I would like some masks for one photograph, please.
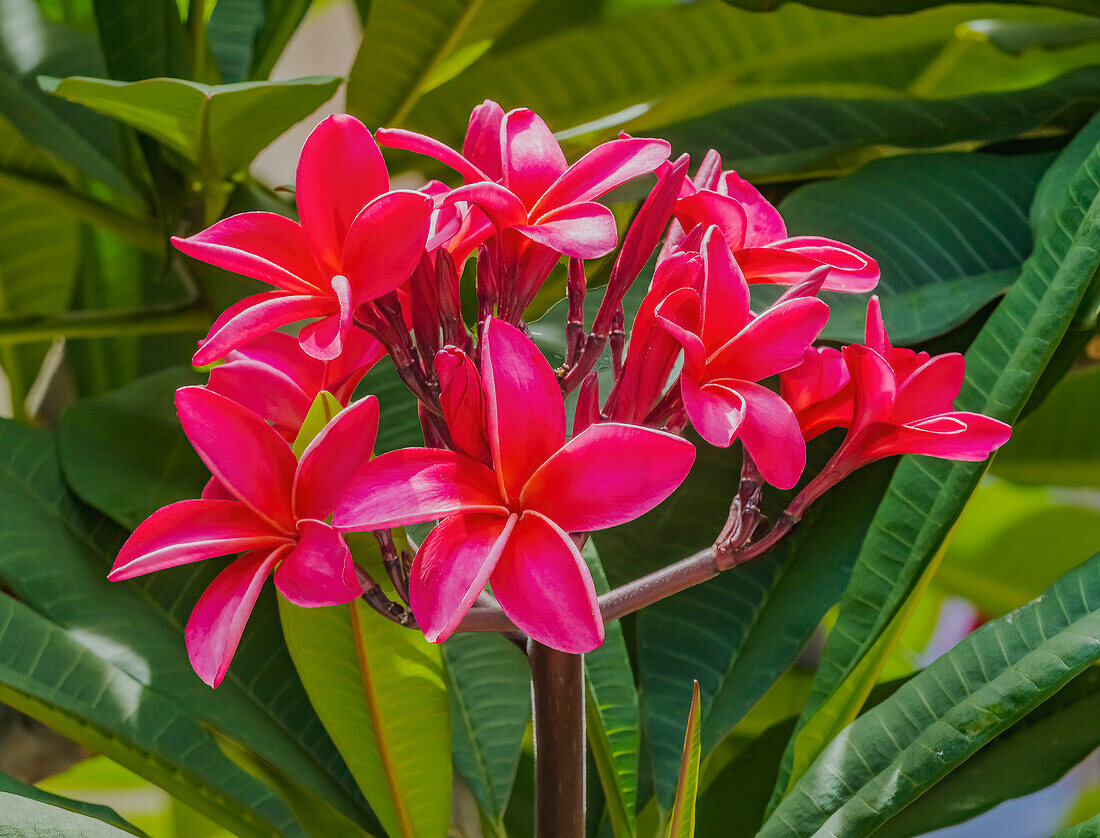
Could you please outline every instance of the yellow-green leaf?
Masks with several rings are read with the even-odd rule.
[[[699,706],[700,698],[698,681],[694,681],[693,696],[686,729],[684,747],[674,806],[666,838],[693,838],[695,831],[695,812],[699,778],[700,758],[700,729]]]

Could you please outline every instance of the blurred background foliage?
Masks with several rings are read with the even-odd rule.
[[[0,413],[0,650],[0,699],[15,709],[4,721],[0,822],[48,825],[66,835],[382,835],[385,784],[339,749],[355,712],[332,715],[284,645],[274,594],[261,600],[225,686],[210,694],[188,668],[180,628],[212,570],[190,566],[121,586],[103,576],[125,534],[159,505],[198,494],[206,475],[175,424],[170,392],[197,379],[187,360],[217,313],[257,284],[178,257],[167,242],[231,213],[260,208],[293,216],[293,163],[306,132],[326,113],[346,109],[372,127],[401,125],[459,144],[470,109],[484,99],[535,109],[558,134],[571,158],[621,131],[665,137],[696,161],[711,147],[780,206],[791,231],[847,240],[880,260],[885,321],[899,345],[968,352],[967,407],[1022,421],[990,468],[907,459],[866,469],[823,503],[782,550],[627,619],[587,661],[591,835],[658,835],[674,799],[693,679],[700,680],[698,835],[813,835],[827,816],[842,835],[916,835],[952,825],[1049,786],[1043,798],[972,823],[968,834],[1030,837],[1088,820],[1100,807],[1098,767],[1100,679],[1084,651],[1066,675],[1020,663],[1100,620],[1100,545],[1099,340],[1100,20],[1095,0],[1059,0],[973,5],[920,0],[431,0],[0,0]],[[411,799],[450,799],[453,835],[529,835],[532,803],[528,676],[517,651],[500,638],[457,636],[442,651],[453,736],[428,755],[455,763],[454,789],[423,779],[406,790]],[[975,700],[1022,666],[1038,685],[1026,701],[998,703],[946,760],[916,760],[903,737],[881,771],[913,771],[913,789],[888,794],[827,749],[843,729],[857,748],[872,723],[895,733],[915,724],[903,704],[940,671],[925,668],[982,623],[990,628],[971,636],[979,671],[949,656]],[[620,584],[709,544],[724,519],[740,466],[728,452],[704,451],[685,489],[646,518],[597,537],[588,557],[599,584]],[[363,384],[382,400],[381,450],[417,443],[411,399],[384,363]],[[1040,611],[1013,612],[1037,596],[1062,605],[1068,579],[1082,591],[1061,627],[1007,643],[1002,634]],[[559,354],[564,273],[555,276],[527,314],[546,354]],[[831,295],[830,341],[859,340],[866,297]],[[396,184],[449,176],[424,159],[392,155]],[[929,699],[925,733],[967,703],[943,691]],[[627,186],[609,198],[625,225],[643,192]],[[396,719],[375,735],[406,739],[417,721]],[[381,643],[386,628],[364,620],[363,636]],[[869,824],[852,800],[863,800],[882,819]],[[597,287],[608,266],[589,266]]]

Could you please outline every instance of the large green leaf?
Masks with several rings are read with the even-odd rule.
[[[904,14],[954,2],[959,0],[799,0],[808,6],[865,15],[885,15]],[[1093,13],[1097,10],[1091,0],[1006,0],[1006,2],[1027,5],[1055,7],[1088,13]],[[745,9],[757,11],[770,11],[783,5],[790,0],[726,0],[732,4]]]
[[[339,85],[339,79],[328,76],[315,76],[288,81],[258,82],[211,86],[178,79],[160,78],[128,83],[92,78],[41,79],[44,89],[61,98],[87,106],[153,137],[195,164],[205,164],[208,158],[219,174],[233,174],[246,168],[258,153],[294,124],[310,114],[331,97]]]
[[[311,701],[390,838],[434,838],[445,833],[449,819],[451,786],[451,731],[445,679],[439,647],[428,643],[418,631],[401,627],[376,613],[360,600],[329,608],[300,608],[279,597],[279,610],[287,645]]]
[[[32,835],[41,838],[121,838],[131,833],[98,819],[41,801],[0,790],[0,825],[7,835]],[[18,832],[7,832],[13,828]]]
[[[175,501],[198,497],[210,475],[183,434],[173,407],[173,393],[177,388],[202,382],[190,367],[173,367],[102,397],[80,401],[64,412],[59,429],[60,458],[67,482],[83,501],[132,529],[155,510]]]
[[[1100,712],[1100,669],[1093,667],[983,748],[875,833],[882,838],[906,838],[967,820],[1006,800],[1023,796],[1053,784],[1100,745],[1100,727],[1093,723]]]
[[[759,838],[806,836],[822,833],[855,837],[870,834],[1008,728],[1052,696],[1100,657],[1100,558],[1099,554],[1062,578],[1036,601],[978,629],[900,688],[895,694],[859,718],[828,746],[765,823]],[[1052,758],[1051,768],[1067,763],[1065,754]]]
[[[888,332],[896,345],[909,345],[946,332],[960,324],[1012,285],[1031,249],[1032,237],[1026,213],[1040,179],[1052,158],[1047,154],[1008,156],[975,153],[913,154],[874,162],[844,178],[808,185],[793,192],[779,205],[792,235],[820,235],[840,240],[865,250],[878,261],[883,275],[874,293],[879,296]],[[827,292],[821,295],[830,306],[830,321],[822,337],[843,342],[862,342],[867,296]]]
[[[360,48],[348,80],[348,109],[372,126],[401,124],[421,95],[458,74],[488,50],[496,37],[526,10],[532,0],[448,0],[427,4],[411,0],[372,0]]]
[[[1100,834],[1100,814],[1099,814],[1081,823],[1059,832],[1054,838],[1097,838]]]
[[[20,781],[6,774],[0,773],[0,794],[16,796],[40,803],[52,808],[63,810],[107,824],[125,833],[141,836],[145,834],[121,817],[114,811],[106,806],[75,800],[45,791]]]
[[[63,482],[52,435],[7,422],[0,424],[0,451],[5,452],[0,469],[0,535],[6,546],[0,557],[0,577],[20,600],[72,635],[72,642],[102,655],[125,672],[143,692],[161,696],[185,709],[188,724],[209,726],[290,775],[301,786],[326,799],[350,817],[370,825],[372,818],[296,678],[279,634],[277,618],[270,592],[258,601],[232,667],[220,688],[212,692],[191,671],[183,640],[183,627],[193,603],[222,565],[218,562],[203,562],[156,573],[131,583],[110,583],[105,578],[125,534],[109,520],[76,501]],[[117,720],[143,730],[140,717]]]
[[[616,838],[627,838],[636,834],[635,821],[638,779],[638,753],[640,741],[638,695],[620,620],[605,624],[605,641],[600,647],[584,655],[586,731],[603,790],[607,808]],[[590,541],[585,547],[584,554],[598,594],[606,593],[609,589],[595,545]]]
[[[860,547],[863,532],[872,518],[892,469],[887,463],[859,474],[814,507],[791,539],[771,553],[645,609],[638,617],[638,663],[644,698],[645,728],[653,758],[658,799],[668,809],[674,792],[690,692],[685,685],[699,681],[703,754],[711,753],[790,665],[828,610],[839,600]],[[709,538],[714,539],[725,517],[707,522]],[[722,497],[722,484],[711,484],[710,491]],[[681,553],[669,553],[665,562],[681,557]],[[724,503],[728,506],[731,489],[725,489]],[[674,523],[678,517],[673,511],[669,520]]]
[[[530,675],[524,655],[512,643],[497,633],[457,633],[442,645],[442,650],[447,676],[453,736],[453,758],[455,766],[475,796],[485,817],[492,822],[498,833],[503,833],[503,814],[507,806],[520,756],[523,738],[531,713]]]
[[[310,6],[311,0],[219,0],[208,22],[207,37],[224,81],[230,83],[266,78]]]
[[[554,130],[609,130],[624,125],[636,131],[709,112],[743,98],[746,83],[768,84],[779,76],[803,91],[834,78],[843,80],[829,86],[838,95],[889,95],[908,83],[954,34],[957,25],[972,18],[992,16],[992,7],[937,8],[912,17],[870,20],[789,5],[770,15],[755,15],[709,0],[640,9],[628,15],[565,29],[509,49],[493,50],[460,75],[423,96],[410,115],[408,125],[452,143],[460,141],[471,108],[488,96],[506,107],[527,106],[539,113]],[[776,88],[770,87],[759,95],[776,96]]]
[[[694,682],[682,751],[682,757],[678,781],[676,786],[667,834],[667,838],[693,838],[695,831],[696,809],[701,757],[700,753],[699,684]]]
[[[1009,140],[1066,118],[1073,123],[1093,110],[1100,95],[1100,66],[1072,71],[1037,87],[940,99],[894,98],[852,98],[820,96],[757,99],[741,103],[689,121],[654,129],[655,134],[669,140],[676,152],[687,152],[699,160],[711,147],[722,153],[724,164],[748,178],[788,177],[797,173],[851,167],[867,157],[891,155],[903,150],[940,148],[954,143],[985,144]]]
[[[995,460],[992,472],[1016,483],[1100,487],[1100,447],[1097,443],[1095,413],[1100,401],[1100,366],[1094,366],[1086,370],[1071,374],[1056,386],[1041,406],[1022,421]]]
[[[241,836],[305,835],[281,800],[225,756],[186,705],[143,684],[142,671],[151,665],[106,638],[71,633],[31,610],[28,606],[5,594],[0,601],[0,700],[43,722],[64,735],[119,762]]]
[[[135,81],[156,77],[174,77],[191,78],[192,62],[187,43],[187,34],[181,20],[179,8],[174,0],[93,0],[97,30],[111,78],[122,81]]]
[[[1042,592],[1100,542],[1100,509],[1090,496],[1044,487],[1022,487],[999,481],[983,481],[972,497],[963,514],[954,528],[932,582],[938,589],[970,599],[985,616],[999,616],[1022,605]]]
[[[959,409],[981,412],[1011,422],[1020,412],[1067,329],[1100,262],[1100,146],[1087,158],[1070,183],[1061,207],[1038,232],[1036,245],[1019,278],[985,325],[967,352],[967,375],[956,404]],[[903,458],[866,537],[835,626],[828,639],[820,667],[799,726],[804,725],[853,672],[902,605],[957,518],[985,468],[986,463],[962,463],[912,456]],[[796,751],[801,751],[803,763],[825,744],[794,738],[777,787],[775,801],[790,785],[789,771]]]

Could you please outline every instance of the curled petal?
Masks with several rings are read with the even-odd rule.
[[[471,359],[459,349],[449,345],[435,354],[434,365],[441,389],[440,400],[446,423],[457,451],[479,462],[491,465],[492,456],[487,437],[485,397],[480,377]]]
[[[534,216],[571,203],[592,201],[633,178],[652,172],[669,157],[671,146],[667,141],[656,139],[625,138],[604,143],[586,154],[565,172],[546,190],[533,209]]]
[[[439,519],[461,512],[485,512],[500,513],[503,509],[493,472],[481,464],[453,452],[436,449],[404,449],[381,455],[356,472],[347,485],[333,516],[333,526],[344,531],[374,530]]]
[[[293,604],[304,607],[322,607],[342,604],[352,601],[362,593],[350,552],[341,534],[320,520],[304,520],[299,525],[300,535],[297,545],[283,559],[275,571],[274,582],[280,593]]]
[[[532,207],[543,194],[567,169],[567,161],[557,141],[541,118],[527,108],[512,110],[505,115],[501,125],[502,149],[502,170],[504,185],[520,198],[526,207]]]
[[[323,361],[331,361],[341,354],[344,341],[352,327],[353,305],[351,288],[347,278],[341,275],[332,277],[331,286],[339,310],[334,314],[304,326],[299,333],[299,341],[304,352],[311,357]]]
[[[349,230],[343,252],[343,268],[351,284],[353,299],[356,305],[376,298],[394,289],[408,279],[419,262],[426,243],[431,221],[432,204],[429,196],[413,191],[394,191],[382,195],[370,202],[355,218]]]
[[[176,502],[156,511],[138,527],[122,547],[108,577],[112,581],[124,580],[167,568],[242,551],[273,547],[286,542],[288,537],[254,514],[238,500],[202,499]]]
[[[473,204],[486,215],[498,231],[512,227],[527,224],[528,214],[520,199],[506,188],[496,183],[480,182],[460,187],[450,192],[443,200],[443,206],[452,206],[457,203],[462,202]]]
[[[534,640],[564,652],[579,653],[591,651],[603,642],[604,630],[595,589],[588,568],[572,540],[554,523],[536,512],[526,511],[516,526],[490,579],[494,594],[502,608],[517,626]]]
[[[617,232],[614,217],[610,209],[594,201],[567,205],[544,214],[534,224],[517,226],[516,230],[531,239],[564,255],[585,259],[597,258],[611,252],[617,244]]]
[[[880,274],[877,263],[862,251],[840,242],[817,237],[800,236],[774,242],[765,247],[756,247],[740,250],[736,254],[749,282],[765,282],[788,284],[797,282],[811,270],[823,264],[832,267],[823,289],[850,292],[866,292],[876,288]]]
[[[707,365],[707,375],[716,378],[732,378],[753,381],[758,381],[798,365],[804,357],[806,351],[825,327],[829,316],[828,306],[822,301],[815,298],[797,298],[775,305],[753,320],[712,356]]]
[[[564,444],[566,436],[566,419],[563,398],[554,372],[532,341],[516,328],[496,318],[489,318],[485,328],[482,367],[488,419],[489,440],[501,495],[506,498],[518,499],[521,489],[535,469]]]
[[[418,625],[430,642],[442,642],[450,636],[486,585],[514,528],[517,515],[460,514],[447,517],[429,533],[417,553],[412,567],[409,585],[410,604]]]
[[[896,377],[888,362],[874,350],[861,345],[843,347],[843,357],[850,373],[853,386],[853,411],[851,428],[854,433],[875,421],[888,421],[893,411],[896,398]]]
[[[299,320],[336,314],[340,306],[334,296],[298,295],[287,295],[281,291],[252,296],[232,309],[233,315],[227,319],[219,318],[193,358],[192,363],[198,367],[212,363],[230,351],[238,348],[273,330]]]
[[[704,282],[701,303],[701,327],[700,336],[705,346],[712,350],[721,346],[748,323],[750,316],[749,289],[741,270],[723,239],[719,228],[712,226],[707,230],[701,246],[704,268]]]
[[[355,472],[370,460],[378,430],[379,408],[377,398],[371,394],[342,411],[328,422],[302,453],[295,476],[293,488],[295,514],[297,518],[324,519],[332,513]]]
[[[366,126],[346,113],[326,117],[311,133],[302,150],[296,174],[296,202],[302,224],[317,262],[330,273],[340,273],[341,256],[346,238],[354,220],[367,203],[388,189],[388,174],[380,151]]]
[[[667,332],[681,344],[684,350],[684,377],[698,378],[702,376],[706,363],[706,349],[698,335],[700,315],[700,295],[691,288],[681,288],[669,294],[656,310],[656,320]]]
[[[469,182],[488,180],[494,180],[470,161],[454,150],[435,139],[405,129],[389,128],[379,128],[375,135],[378,144],[384,147],[403,150],[426,155],[435,159],[459,173]]]
[[[648,428],[612,423],[599,423],[591,426],[571,440],[537,469],[525,486],[521,498],[523,508],[539,512],[568,532],[582,532],[607,528],[632,520],[654,508],[677,488],[688,474],[695,458],[694,445],[678,436]]]
[[[684,375],[681,380],[681,391],[685,409],[693,427],[705,441],[717,447],[728,447],[736,439],[745,415],[746,406],[743,398],[735,391],[718,383],[710,382],[702,386]]]
[[[786,227],[778,210],[762,196],[756,188],[732,171],[722,173],[719,191],[737,200],[745,210],[747,224],[744,242],[745,247],[761,246],[787,237]]]
[[[295,520],[291,507],[291,489],[297,462],[287,442],[259,416],[230,400],[203,387],[191,386],[176,391],[176,406],[185,434],[213,475],[230,491],[256,513],[286,531],[294,531]]]
[[[932,358],[914,371],[899,384],[896,401],[890,419],[899,424],[906,424],[931,415],[953,412],[953,403],[961,388],[965,372],[965,361],[960,353],[949,353]]]
[[[172,237],[172,243],[183,253],[211,265],[265,282],[291,293],[308,294],[316,292],[323,281],[311,254],[303,229],[292,220],[274,213],[250,212],[229,217],[188,238]]]
[[[472,110],[462,149],[462,156],[492,180],[497,181],[502,177],[502,140],[501,127],[505,114],[500,105],[491,100],[487,100]]]
[[[185,640],[192,666],[201,679],[210,686],[216,688],[224,678],[242,635],[247,621],[268,575],[279,559],[291,549],[290,545],[271,551],[253,551],[242,556],[217,575],[198,601],[188,621],[185,632]]]
[[[701,224],[705,229],[713,225],[718,226],[729,248],[734,251],[740,250],[744,245],[744,239],[748,222],[744,207],[734,198],[707,190],[702,190],[678,200],[674,214],[686,232]]]
[[[872,295],[868,302],[865,325],[865,337],[864,344],[889,361],[892,357],[893,349],[887,334],[881,310],[881,304],[877,295]]]
[[[727,385],[736,391],[745,403],[745,413],[738,434],[745,450],[755,463],[762,477],[769,483],[781,489],[792,489],[800,478],[806,462],[805,442],[793,411],[782,398],[763,386],[748,382],[731,382]]]

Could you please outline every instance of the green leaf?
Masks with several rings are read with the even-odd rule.
[[[218,0],[207,26],[207,38],[224,81],[231,83],[267,77],[309,8],[311,0]]]
[[[884,15],[905,14],[949,3],[955,0],[798,0],[806,5],[812,7],[866,15]],[[1094,14],[1095,7],[1090,0],[1005,0],[1005,2],[1046,7],[1054,7]],[[756,11],[770,11],[787,3],[790,0],[725,0],[733,5]]]
[[[968,598],[987,616],[999,616],[1020,606],[1041,593],[1061,575],[1080,562],[1100,541],[1100,511],[1091,497],[1044,487],[1021,487],[999,481],[984,482],[975,492],[947,542],[944,558],[936,572],[934,584],[947,592]]]
[[[1014,431],[1012,438],[998,454],[992,469],[994,474],[1017,483],[1100,487],[1100,452],[1096,437],[1095,409],[1100,402],[1100,365],[1070,374],[1055,387],[1042,405],[1024,419]]]
[[[531,716],[530,676],[525,656],[508,640],[496,633],[456,633],[442,645],[450,703],[454,764],[476,798],[484,816],[494,824],[499,835],[503,833],[503,814],[507,806],[518,766],[524,734]]]
[[[375,445],[375,452],[379,454],[406,447],[423,446],[422,430],[418,419],[416,399],[399,378],[390,359],[385,358],[376,365],[363,379],[360,385],[356,388],[355,397],[360,398],[368,393],[378,396],[380,411],[379,432]]]
[[[191,78],[192,62],[188,48],[186,31],[181,21],[179,8],[174,0],[93,0],[97,28],[110,77],[122,81],[135,81],[156,77],[172,77]]]
[[[637,621],[638,665],[644,698],[645,727],[653,759],[658,800],[666,810],[671,804],[689,698],[685,685],[694,679],[701,685],[700,717],[703,753],[708,756],[791,665],[827,611],[840,599],[862,540],[893,469],[886,463],[860,472],[813,507],[792,537],[775,551],[643,610]],[[679,510],[693,503],[692,496],[682,498],[677,494],[665,520],[675,529]],[[718,482],[709,484],[709,493],[721,498],[727,509],[733,488]],[[724,515],[705,523],[706,536],[713,542],[724,520]],[[700,451],[700,463],[719,457],[730,460],[729,452]],[[665,563],[688,555],[686,542],[678,551],[665,554]]]
[[[175,501],[198,497],[210,476],[183,433],[173,407],[173,394],[177,388],[201,383],[201,378],[189,367],[172,367],[101,397],[83,400],[69,407],[63,415],[58,431],[60,457],[66,480],[84,502],[132,529],[157,509]]]
[[[304,835],[279,798],[227,759],[185,706],[140,682],[141,658],[126,660],[129,649],[109,646],[102,638],[87,636],[78,639],[12,597],[0,597],[0,700],[50,726],[60,733],[128,767],[241,836]]]
[[[0,808],[3,812],[3,826],[7,834],[32,835],[38,838],[116,838],[135,833],[120,829],[101,820],[44,802],[4,791],[0,791]],[[12,827],[18,832],[8,832]]]
[[[1034,253],[1024,265],[1021,276],[998,306],[966,353],[967,373],[956,406],[1011,422],[1018,416],[1067,329],[1100,262],[1100,146],[1092,152],[1071,181],[1061,207],[1038,232]],[[948,533],[985,469],[986,463],[963,463],[911,456],[903,458],[865,539],[833,631],[829,635],[815,682],[799,725],[805,725],[853,671],[895,615]],[[774,800],[788,787],[791,751]]]
[[[193,164],[202,164],[207,154],[217,171],[224,176],[245,170],[256,155],[290,127],[310,114],[331,97],[339,85],[339,79],[329,76],[316,76],[280,82],[256,82],[211,86],[177,79],[159,78],[127,83],[93,78],[40,79],[43,88],[61,98],[84,105],[145,133],[177,152]]]
[[[496,37],[527,9],[532,0],[444,0],[429,5],[413,0],[373,0],[358,54],[348,79],[348,109],[370,126],[395,126],[402,123],[421,95],[458,74],[488,50]]]
[[[40,803],[53,808],[65,810],[78,816],[85,816],[132,835],[145,836],[143,832],[126,821],[110,808],[104,806],[71,799],[45,791],[18,780],[4,773],[0,773],[0,794],[7,796],[15,796]],[[35,836],[41,833],[31,831]],[[63,831],[60,835],[69,835]],[[6,813],[8,809],[0,809]]]
[[[699,160],[711,147],[721,152],[725,166],[749,178],[788,178],[797,173],[850,168],[869,157],[886,156],[905,150],[941,148],[952,143],[983,144],[1002,142],[1067,119],[1072,121],[1077,113],[1093,107],[1100,85],[1100,66],[1072,71],[1037,87],[939,99],[908,98],[852,98],[824,96],[762,98],[740,103],[689,121],[653,129],[656,136],[670,140],[676,152],[687,152]]]
[[[667,838],[693,838],[695,831],[696,806],[699,777],[700,757],[699,688],[698,682],[694,682],[692,698],[686,726],[681,765],[668,829],[666,834]]]
[[[370,825],[372,817],[304,693],[281,641],[270,588],[257,602],[228,676],[217,691],[211,691],[192,672],[183,639],[183,626],[196,599],[224,564],[215,560],[177,567],[126,583],[109,583],[105,577],[125,536],[111,521],[79,503],[63,483],[52,435],[8,422],[0,423],[0,498],[0,536],[6,545],[0,556],[0,579],[24,603],[72,634],[77,649],[90,648],[124,669],[136,689],[166,697],[196,730],[209,725],[289,774],[299,784],[325,798],[351,818]],[[113,719],[107,707],[105,720],[135,726],[136,731],[153,737],[159,728],[143,729],[144,714]],[[267,793],[286,819],[292,823],[281,801]],[[216,747],[205,732],[200,738]]]
[[[388,834],[394,838],[417,838],[444,835],[449,821],[451,786],[451,735],[448,701],[440,651],[417,631],[396,625],[357,600],[347,605],[324,608],[300,608],[279,597],[279,614],[289,649],[310,700]]]
[[[1093,724],[1100,710],[1100,670],[1094,667],[1078,677],[1054,697],[1045,702],[987,745],[875,833],[882,838],[906,838],[965,821],[1007,800],[1024,796],[1053,784],[1100,746],[1100,726]]]
[[[315,398],[303,420],[292,446],[293,453],[300,459],[305,450],[332,418],[338,414],[343,408],[338,399],[327,391],[322,390]]]
[[[765,823],[759,838],[807,836],[823,831],[843,835],[869,835],[1008,728],[1054,695],[1100,657],[1100,558],[1099,554],[1062,578],[1036,601],[977,630],[901,687],[895,694],[859,718],[829,745]],[[1064,765],[1064,754],[1055,761]]]
[[[584,655],[586,732],[603,789],[607,808],[616,838],[631,838],[636,835],[635,812],[637,801],[638,771],[638,752],[640,741],[638,695],[620,620],[605,624],[605,641],[600,647]],[[609,587],[595,546],[590,540],[583,552],[598,594],[607,593]]]
[[[1054,838],[1097,838],[1100,834],[1100,813],[1088,820],[1071,827],[1058,833]]]
[[[910,345],[944,333],[963,322],[1012,285],[1031,249],[1032,235],[1026,215],[1039,180],[1052,159],[1048,154],[1009,156],[974,153],[919,154],[877,161],[844,178],[808,185],[794,191],[779,205],[791,235],[813,234],[837,239],[862,249],[878,261],[883,275],[874,293],[879,296],[888,332],[896,345]],[[843,342],[862,342],[868,295],[827,292],[821,296],[830,306],[830,321],[822,337]],[[769,288],[770,300],[779,295]]]

